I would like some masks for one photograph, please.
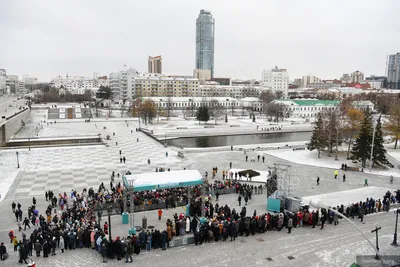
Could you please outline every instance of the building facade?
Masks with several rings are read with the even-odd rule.
[[[109,86],[111,90],[112,94],[112,97],[114,101],[118,101],[122,100],[123,101],[132,99],[135,95],[135,78],[138,74],[138,73],[135,69],[131,68],[114,73],[110,73],[109,78]]]
[[[160,56],[154,56],[156,57],[149,56],[148,59],[148,73],[156,73],[161,74],[162,72],[162,57]]]
[[[0,96],[4,95],[5,93],[6,95],[6,70],[4,69],[0,69]]]
[[[351,72],[350,79],[351,83],[362,83],[360,82],[364,80],[364,74],[361,72],[357,70],[358,71],[356,71],[352,73]]]
[[[282,104],[286,106],[286,110],[290,111],[291,117],[310,118],[314,118],[318,116],[318,114],[322,112],[327,111],[337,110],[339,107],[340,101],[332,100],[305,99],[296,99],[292,100],[275,100],[274,102],[278,104]]]
[[[210,11],[201,10],[199,15],[196,21],[196,64],[195,68],[203,70],[211,70],[211,77],[214,77],[214,46],[215,24],[215,20],[212,15]]]
[[[192,111],[194,116],[197,109],[202,106],[213,107],[217,107],[222,110],[225,109],[235,109],[240,108],[239,100],[228,97],[215,97],[211,98],[199,97],[145,97],[144,100],[149,100],[153,101],[158,109],[183,110]]]
[[[200,82],[199,79],[190,77],[191,78],[183,77],[175,77],[159,75],[144,73],[137,75],[134,80],[134,88],[136,96],[145,97],[193,97],[197,95]]]
[[[197,96],[202,97],[229,97],[239,99],[246,97],[259,97],[261,88],[258,86],[240,86],[220,85],[215,82],[207,82],[207,83],[199,86],[198,92]]]
[[[321,81],[321,79],[313,75],[306,75],[302,77],[301,83],[301,87],[309,87],[310,84],[320,83]]]
[[[387,65],[387,77],[388,89],[400,89],[400,53],[396,53],[398,54],[393,54],[388,56]]]
[[[198,79],[203,82],[211,79],[211,70],[194,69],[193,72],[193,77]]]
[[[64,77],[60,75],[51,80],[50,86],[54,87],[58,89],[63,89],[67,92],[74,94],[84,94],[86,90],[97,91],[100,86],[108,86],[109,81],[108,81],[107,77],[99,77],[98,79],[94,79],[89,77],[79,76],[71,76],[67,75]],[[22,83],[27,84],[31,82],[26,79],[22,79],[24,80],[20,80],[20,88]]]
[[[274,93],[280,91],[283,93],[283,97],[285,100],[288,96],[289,81],[289,77],[288,73],[286,69],[280,69],[277,67],[273,68],[275,69],[268,70],[264,70],[262,74],[262,84],[263,90],[272,90]]]

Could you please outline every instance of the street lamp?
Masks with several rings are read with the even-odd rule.
[[[375,232],[376,234],[376,247],[377,251],[379,251],[378,236],[378,231],[382,229],[381,228],[379,225],[375,225],[375,229],[370,232],[373,233]],[[375,258],[376,260],[380,260],[380,258],[378,254],[376,254]]]
[[[395,211],[396,217],[395,230],[393,242],[390,244],[393,246],[398,246],[397,241],[397,232],[398,220],[398,216],[400,212],[400,208],[399,208]]]
[[[372,143],[371,148],[370,161],[369,170],[371,173],[373,158],[373,152],[374,146],[375,132],[377,123],[374,120],[373,125],[373,130]]]
[[[19,161],[19,153],[20,152],[16,151],[17,161],[17,168],[20,168]]]

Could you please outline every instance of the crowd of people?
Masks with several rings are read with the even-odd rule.
[[[132,262],[132,254],[139,254],[141,250],[166,249],[173,237],[194,233],[195,243],[226,241],[229,237],[233,242],[237,236],[247,236],[268,231],[281,231],[286,227],[289,234],[295,227],[309,227],[314,228],[319,225],[322,230],[327,222],[338,226],[340,217],[331,210],[337,210],[345,216],[351,218],[358,217],[363,221],[365,215],[376,212],[389,211],[391,204],[399,201],[388,191],[383,198],[383,201],[370,198],[347,206],[341,205],[328,210],[322,209],[314,210],[304,207],[297,213],[286,212],[257,214],[256,210],[248,215],[247,206],[253,194],[263,194],[263,185],[240,183],[232,179],[215,180],[211,183],[205,183],[204,190],[200,187],[165,189],[137,192],[132,195],[135,205],[165,204],[165,208],[175,208],[178,203],[189,204],[188,216],[175,214],[172,219],[167,219],[165,229],[142,230],[136,234],[121,238],[117,237],[113,240],[109,239],[107,222],[100,226],[98,210],[110,203],[121,214],[124,210],[124,204],[129,205],[129,201],[125,202],[124,187],[119,183],[115,184],[113,172],[109,191],[102,182],[97,190],[91,188],[78,193],[75,189],[68,193],[64,192],[57,195],[50,191],[46,191],[45,196],[48,205],[44,212],[40,213],[36,207],[36,198],[32,198],[32,205],[28,207],[27,216],[23,216],[21,203],[12,203],[11,207],[16,219],[22,237],[20,241],[12,229],[9,233],[9,238],[14,250],[19,253],[19,263],[26,262],[34,253],[38,257],[55,256],[57,251],[73,250],[79,248],[92,248],[100,253],[104,262],[111,259],[121,260],[125,257],[125,262]],[[238,203],[242,210],[238,211],[226,205],[220,207],[218,203],[220,190],[230,189],[237,194]],[[3,261],[7,256],[6,248],[2,242],[0,246],[0,257]],[[30,236],[26,236],[25,231],[32,226],[34,228]],[[162,210],[158,209],[159,221],[162,216]],[[207,220],[198,219],[204,216]]]

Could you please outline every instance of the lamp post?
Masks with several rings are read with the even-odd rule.
[[[17,161],[17,168],[20,168],[19,159],[19,153],[20,152],[16,151]]]
[[[376,247],[377,251],[379,251],[378,236],[378,231],[381,230],[381,227],[377,225],[376,225],[374,230],[371,231],[371,233],[374,233],[375,231],[376,235]],[[380,260],[380,258],[378,254],[376,254],[375,258],[376,260]]]
[[[390,244],[393,246],[398,246],[397,241],[397,232],[398,220],[398,216],[400,212],[400,208],[399,208],[395,211],[396,217],[395,230],[393,242]]]
[[[369,171],[371,172],[373,160],[373,156],[374,142],[375,136],[376,124],[377,124],[374,120],[373,125],[373,131],[372,142],[371,149],[370,160]]]

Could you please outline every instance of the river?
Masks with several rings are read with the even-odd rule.
[[[306,132],[292,132],[270,133],[257,134],[235,135],[214,136],[186,137],[166,140],[169,146],[183,147],[187,148],[194,147],[216,147],[220,146],[243,145],[255,144],[274,143],[294,142],[301,141],[309,141],[312,134],[311,130]]]

